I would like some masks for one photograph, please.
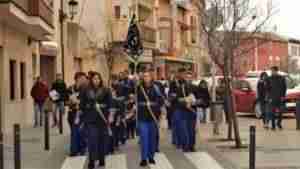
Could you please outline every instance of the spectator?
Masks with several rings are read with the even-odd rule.
[[[269,102],[270,110],[272,113],[271,117],[272,123],[272,129],[275,130],[276,128],[276,118],[277,120],[277,127],[280,129],[282,129],[282,110],[284,102],[284,99],[286,95],[287,88],[285,78],[278,73],[279,69],[276,65],[271,68],[272,74],[268,79],[267,85],[268,91],[268,98]]]
[[[205,80],[201,80],[199,84],[195,93],[197,100],[198,106],[201,110],[202,111],[202,115],[201,122],[206,122],[207,115],[205,114],[207,113],[206,111],[210,104],[210,96],[207,83]]]
[[[266,72],[262,72],[260,76],[260,78],[257,85],[257,99],[260,109],[263,121],[264,127],[267,128],[268,126],[268,120],[266,112],[266,96],[267,86],[267,82],[268,76]]]
[[[34,127],[40,126],[44,125],[41,123],[43,122],[44,106],[45,102],[49,95],[48,96],[49,91],[48,90],[48,85],[40,78],[42,77],[37,77],[34,85],[31,90],[31,95],[34,101]]]
[[[64,115],[65,111],[64,102],[66,98],[67,94],[67,88],[65,83],[63,79],[61,74],[57,74],[56,80],[52,85],[51,92],[52,100],[54,103],[53,119],[53,123],[52,127],[54,127],[56,126],[58,121],[57,120],[57,111],[63,115]],[[54,96],[56,97],[53,97]]]

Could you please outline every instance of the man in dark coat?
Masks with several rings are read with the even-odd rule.
[[[169,97],[172,105],[175,109],[172,120],[172,142],[178,147],[176,148],[181,148],[185,151],[192,151],[193,147],[193,125],[192,121],[196,116],[195,112],[192,109],[190,99],[188,99],[191,94],[193,94],[193,88],[186,80],[186,70],[182,68],[180,70],[179,68],[177,79],[174,80],[170,85]]]
[[[281,129],[282,129],[282,110],[287,89],[286,82],[285,78],[278,73],[279,69],[277,66],[274,66],[270,69],[272,70],[272,74],[268,79],[268,98],[270,105],[272,113],[272,129],[275,130],[276,128],[276,118],[277,120],[277,127]]]

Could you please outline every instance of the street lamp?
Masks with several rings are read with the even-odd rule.
[[[67,15],[64,11],[64,0],[61,0],[60,3],[59,17],[60,25],[60,36],[61,54],[61,68],[63,80],[65,80],[65,56],[64,39],[64,23],[67,18],[68,18],[68,13]],[[68,4],[69,5],[70,17],[71,15],[70,19],[73,20],[75,15],[77,14],[77,10],[78,4],[77,0],[70,0]],[[61,113],[60,112],[59,125],[59,133],[62,134],[63,134],[63,122],[62,118],[63,118]]]
[[[60,3],[59,18],[60,24],[60,28],[61,50],[62,69],[62,75],[64,80],[65,78],[65,72],[64,67],[65,59],[64,54],[65,56],[64,49],[64,22],[68,17],[68,16],[64,11],[64,0],[61,0]],[[73,20],[75,15],[77,14],[78,7],[78,3],[77,0],[70,0],[68,3],[68,5],[70,13],[70,19]]]
[[[70,15],[71,16],[70,19],[73,20],[75,15],[77,14],[78,10],[78,2],[75,0],[70,0],[68,4],[69,5],[69,9]]]

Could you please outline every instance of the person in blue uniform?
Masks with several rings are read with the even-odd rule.
[[[193,109],[191,109],[191,103],[187,102],[186,98],[192,94],[193,94],[193,90],[192,89],[186,80],[186,70],[183,68],[179,68],[177,76],[175,80],[171,82],[170,87],[169,96],[171,103],[175,110],[173,114],[172,121],[172,143],[178,148],[183,149],[183,151],[191,151],[191,146],[193,143],[193,132],[191,126],[193,125],[191,119],[195,118],[195,113]]]
[[[192,99],[190,99],[190,103],[185,103],[190,105],[191,106],[187,106],[187,111],[186,116],[187,114],[187,119],[184,121],[185,131],[187,138],[186,144],[184,147],[184,151],[189,152],[194,152],[195,150],[196,136],[197,108],[197,99],[196,97],[197,87],[192,83],[193,79],[193,73],[189,71],[187,72],[186,73],[187,86],[185,90],[185,91],[189,91],[187,92],[187,96],[192,97]]]
[[[81,90],[80,95],[80,109],[83,111],[82,118],[86,126],[87,133],[88,143],[89,158],[88,169],[95,169],[95,162],[98,161],[100,166],[105,166],[105,156],[107,153],[107,141],[108,135],[111,135],[110,120],[109,121],[111,102],[112,98],[111,94],[110,89],[104,87],[102,79],[100,74],[96,72],[90,72],[90,83],[85,89]]]
[[[82,156],[85,152],[86,146],[86,139],[84,133],[84,125],[82,119],[80,118],[81,114],[81,112],[79,108],[79,97],[80,89],[86,85],[87,81],[87,77],[85,73],[83,72],[78,72],[75,74],[74,81],[75,79],[75,84],[69,87],[67,91],[68,93],[68,100],[67,104],[69,107],[68,117],[68,121],[70,128],[71,133],[70,156],[75,156],[81,154]]]
[[[157,126],[158,121],[155,114],[160,111],[161,106],[162,102],[162,99],[157,92],[154,86],[152,77],[149,71],[143,73],[143,79],[138,86],[137,95],[138,114],[137,115],[139,135],[140,135],[140,141],[141,159],[140,166],[144,167],[148,165],[148,161],[151,164],[155,164],[154,156],[155,154],[156,148]]]

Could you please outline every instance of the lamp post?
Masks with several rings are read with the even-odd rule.
[[[64,66],[65,60],[64,37],[64,23],[68,16],[65,12],[64,9],[64,0],[61,0],[60,3],[59,17],[60,25],[60,37],[61,43],[60,41],[61,49],[62,70],[62,74],[64,81],[65,79],[65,70]],[[70,14],[70,19],[73,20],[75,15],[77,14],[77,10],[78,4],[77,0],[70,0],[68,3]]]

